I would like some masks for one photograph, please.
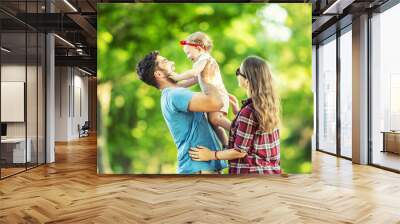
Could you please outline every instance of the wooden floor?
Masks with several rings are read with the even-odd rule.
[[[26,170],[24,166],[23,168],[18,167],[16,168],[1,168],[1,176],[2,178],[5,177],[21,172]]]
[[[123,176],[99,177],[96,173],[96,139],[91,137],[68,144],[56,144],[56,163],[39,167],[21,174],[0,181],[0,223],[158,223],[314,223],[400,223],[400,175],[369,166],[352,165],[350,161],[341,159],[319,152],[313,153],[313,175],[291,175],[287,178],[278,176],[252,177],[141,177]]]
[[[35,164],[31,163],[30,164],[28,163],[26,168],[24,164],[19,164],[18,167],[5,167],[7,168],[2,167],[1,170],[1,178],[4,178],[27,170],[28,169],[32,169],[36,167],[37,166],[36,162]]]

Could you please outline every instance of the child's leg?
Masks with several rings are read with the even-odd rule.
[[[226,115],[221,112],[222,116],[220,116],[218,122],[220,127],[224,128],[225,130],[230,131],[231,126],[231,122],[226,116]]]
[[[212,125],[213,128],[219,139],[224,147],[228,145],[228,137],[225,131],[222,127],[218,126],[216,126]]]
[[[226,118],[222,112],[212,112],[208,113],[208,119],[222,144],[225,146],[228,144],[228,137],[222,125],[230,127],[230,121]]]
[[[226,116],[223,112],[209,112],[208,115],[209,122],[214,126],[219,126],[223,128],[228,131],[229,131],[231,126],[231,122]]]

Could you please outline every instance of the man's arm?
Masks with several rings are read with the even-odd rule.
[[[219,98],[208,95],[206,95],[202,93],[195,93],[189,103],[188,110],[192,112],[215,112],[219,111],[223,107],[223,103]]]
[[[188,70],[180,74],[171,75],[170,78],[171,78],[176,81],[180,81],[190,79],[196,77],[197,74],[195,70],[193,69],[189,69],[191,70]]]
[[[189,103],[188,110],[194,112],[216,112],[220,110],[223,106],[223,103],[216,87],[210,84],[206,83],[205,82],[205,87],[207,90],[207,94],[201,93],[196,93],[192,98]],[[214,72],[217,67],[216,64],[208,60],[208,61],[205,67],[202,72],[202,75],[209,75],[209,74]]]
[[[194,78],[200,73],[203,71],[206,65],[208,60],[203,60],[201,61],[196,63],[193,68],[184,72],[180,74],[175,74],[171,76],[170,76],[173,80],[178,81],[187,80],[193,78]]]
[[[192,86],[197,83],[198,83],[198,79],[197,77],[193,77],[193,78],[181,81],[178,83],[177,84],[178,86],[186,88]]]

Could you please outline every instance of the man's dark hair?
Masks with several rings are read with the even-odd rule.
[[[137,65],[137,73],[140,79],[147,84],[155,87],[158,88],[158,84],[155,78],[154,74],[156,70],[157,66],[157,62],[156,60],[159,53],[158,51],[152,51],[141,60]]]

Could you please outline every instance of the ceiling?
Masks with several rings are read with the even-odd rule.
[[[96,74],[97,43],[96,38],[97,17],[96,4],[107,2],[134,2],[136,1],[102,0],[0,0],[0,19],[3,36],[2,45],[12,49],[15,55],[26,55],[25,48],[25,40],[24,36],[25,30],[43,32],[53,32],[58,35],[55,40],[56,65],[62,65],[79,66]],[[358,14],[378,7],[389,0],[293,0],[293,2],[301,2],[312,3],[312,19],[313,25],[312,32],[314,44],[335,32],[338,27],[350,24],[353,16],[357,16]],[[27,54],[36,52],[34,43],[28,43]],[[288,2],[283,0],[272,0],[271,2]],[[29,42],[31,38],[27,38]]]
[[[55,38],[55,44],[56,66],[61,65],[78,66],[94,74],[96,73],[96,60],[97,56],[96,29],[97,24],[96,15],[96,4],[103,1],[91,0],[47,0],[47,5],[45,0],[0,0],[0,18],[2,34],[2,45],[13,51],[7,53],[7,60],[12,60],[16,61],[21,60],[27,55],[28,59],[36,55],[37,48],[36,39],[36,33],[51,32],[57,34]],[[25,41],[25,34],[26,30],[28,34]],[[44,47],[40,44],[39,47]],[[35,33],[31,35],[30,32]]]
[[[313,44],[316,44],[325,39],[333,34],[339,29],[341,29],[352,23],[352,18],[361,14],[371,12],[381,6],[389,0],[312,0],[312,15],[313,13],[312,22],[313,22],[312,27]]]

